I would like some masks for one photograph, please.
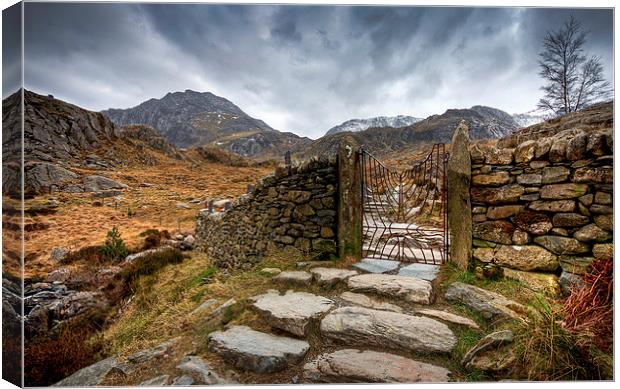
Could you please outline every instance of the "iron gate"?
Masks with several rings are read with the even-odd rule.
[[[415,262],[433,264],[440,264],[447,261],[449,244],[447,214],[447,167],[448,155],[443,144],[435,144],[426,158],[405,171],[397,172],[390,169],[364,149],[360,150],[363,226],[362,236],[363,242],[362,249],[364,258],[389,259],[404,262]]]

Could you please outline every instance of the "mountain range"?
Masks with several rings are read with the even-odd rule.
[[[241,155],[265,159],[274,156],[273,152],[306,146],[311,139],[300,137],[292,133],[277,131],[261,120],[250,117],[237,106],[228,100],[208,92],[203,93],[187,90],[183,92],[168,93],[160,99],[152,98],[132,108],[124,109],[110,109],[101,111],[116,124],[120,126],[132,124],[144,124],[158,129],[165,139],[174,145],[182,148],[212,144]]]
[[[364,119],[352,119],[344,122],[339,125],[333,127],[327,131],[325,135],[331,135],[343,132],[359,132],[370,128],[381,127],[388,127],[399,128],[409,126],[424,119],[403,115],[389,117],[382,116]]]

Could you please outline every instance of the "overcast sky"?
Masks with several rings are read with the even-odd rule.
[[[168,92],[188,89],[211,92],[230,100],[251,116],[262,119],[274,128],[316,138],[331,127],[348,119],[401,114],[422,117],[442,113],[449,108],[464,108],[479,104],[496,107],[511,113],[521,113],[534,109],[539,98],[542,81],[538,76],[537,57],[545,31],[558,28],[573,13],[589,32],[586,51],[601,57],[609,80],[613,77],[613,16],[611,10],[583,10],[504,8],[472,8],[249,6],[133,4],[60,4],[26,3],[25,70],[26,88],[57,97],[92,110],[132,107],[150,98],[160,98]]]

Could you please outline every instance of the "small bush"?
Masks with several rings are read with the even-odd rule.
[[[61,261],[60,264],[69,264],[78,261],[83,260],[90,263],[103,263],[103,254],[100,246],[87,246],[74,251],[69,252]]]
[[[135,259],[132,265],[122,271],[121,276],[127,282],[131,283],[136,279],[142,276],[150,275],[169,264],[175,264],[180,263],[184,260],[185,256],[179,249],[171,248],[152,253]]]
[[[101,252],[104,259],[113,260],[119,260],[124,258],[128,255],[128,251],[123,240],[120,235],[120,233],[116,226],[112,230],[108,231],[105,243],[101,247]]]

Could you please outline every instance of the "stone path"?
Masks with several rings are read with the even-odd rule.
[[[451,329],[468,328],[480,332],[480,326],[474,320],[436,305],[432,281],[439,271],[433,266],[418,264],[394,265],[389,261],[364,260],[352,266],[357,270],[338,269],[321,266],[308,267],[308,271],[270,271],[274,285],[287,291],[271,290],[251,298],[251,307],[271,329],[259,331],[248,326],[234,325],[208,335],[208,350],[239,371],[255,374],[271,374],[291,370],[298,372],[294,383],[389,383],[446,382],[454,379],[448,369],[425,361],[430,356],[450,356],[459,341]],[[448,287],[445,299],[466,305],[488,320],[520,318],[524,309],[521,305],[501,295],[469,285],[456,282]],[[136,364],[162,357],[172,343],[168,343],[134,354],[123,363],[113,357],[88,367],[63,380],[58,384],[86,386],[100,384],[110,370],[116,369],[130,375]],[[217,372],[199,356],[187,355],[176,366],[177,374],[155,376],[140,385],[174,385],[223,384],[233,382]],[[507,348],[512,335],[500,331],[481,340],[459,363],[466,369],[503,369],[514,359]],[[314,285],[320,286],[330,297],[316,293],[294,290]],[[194,310],[194,315],[201,315],[212,303]],[[235,303],[232,298],[213,312]]]

